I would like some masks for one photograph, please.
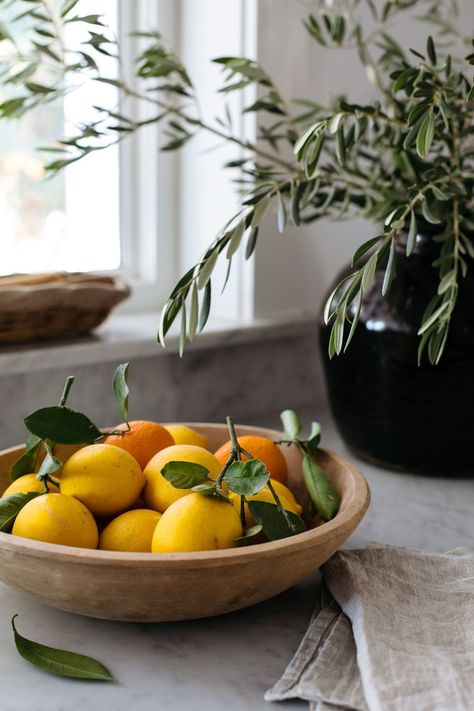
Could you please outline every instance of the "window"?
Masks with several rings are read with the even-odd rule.
[[[70,135],[77,123],[90,117],[95,103],[115,108],[118,96],[114,87],[93,81],[66,95],[63,103],[54,103],[3,126],[0,135],[0,218],[2,222],[2,255],[0,273],[51,271],[109,271],[121,273],[133,286],[133,297],[127,308],[160,308],[180,274],[196,260],[237,204],[236,189],[221,168],[226,159],[237,157],[227,149],[209,152],[216,142],[200,134],[180,153],[159,153],[159,145],[164,142],[159,125],[146,126],[118,146],[94,153],[50,179],[44,180],[42,164],[46,154],[36,152],[37,145],[49,145],[58,135]],[[221,81],[218,69],[210,63],[215,55],[254,53],[252,20],[256,15],[255,0],[165,0],[108,0],[107,4],[93,0],[80,0],[80,14],[104,12],[108,24],[116,28],[121,45],[122,69],[133,87],[134,61],[144,41],[128,33],[138,29],[159,29],[184,57],[209,119],[222,112],[222,98],[216,93]],[[237,263],[223,299],[215,302],[220,315],[240,319],[250,312],[252,271]],[[79,33],[87,31],[78,24],[67,30],[67,42],[75,47],[83,40]],[[128,98],[126,108],[128,114],[145,118],[147,107]],[[103,56],[103,69],[112,77],[116,69],[114,61]],[[240,123],[240,100],[235,96],[233,110]],[[34,30],[25,22],[20,29],[26,35]]]
[[[103,86],[90,82],[79,90],[65,95],[64,102],[54,102],[25,115],[19,120],[3,121],[0,136],[0,215],[2,226],[2,258],[0,264],[0,273],[53,271],[57,270],[80,271],[115,270],[121,266],[119,212],[118,149],[114,148],[94,154],[86,161],[78,163],[51,179],[44,179],[43,162],[47,154],[37,151],[38,146],[50,146],[54,138],[73,133],[75,124],[85,119],[84,109],[96,103],[99,92],[101,102],[112,108],[117,102],[116,90],[111,86]],[[15,23],[15,38],[21,45],[35,32],[34,25],[26,16]],[[65,41],[71,45],[78,45],[83,39],[84,30],[78,23],[69,26]],[[112,27],[117,26],[117,2],[107,2],[106,17]],[[16,6],[2,8],[2,18],[6,23],[19,12]],[[1,42],[2,61],[8,61],[13,47],[9,42]],[[7,87],[2,90],[1,101],[11,98],[19,90]],[[94,0],[81,0],[84,12],[91,12],[95,5]],[[10,66],[12,75],[22,71],[27,65],[27,61]],[[110,64],[114,66],[113,60],[102,57],[103,65]]]

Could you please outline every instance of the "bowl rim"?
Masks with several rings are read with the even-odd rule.
[[[146,562],[150,567],[163,566],[176,568],[183,567],[190,568],[213,565],[218,565],[227,561],[244,564],[246,560],[264,557],[273,553],[284,555],[291,554],[292,551],[310,548],[327,539],[328,535],[340,529],[352,530],[361,520],[368,508],[371,496],[367,481],[360,471],[350,462],[342,456],[322,446],[320,450],[334,460],[351,474],[354,484],[354,489],[344,510],[338,512],[334,518],[317,527],[287,538],[257,544],[247,547],[239,547],[230,549],[173,553],[134,553],[80,548],[17,537],[5,532],[0,532],[0,547],[5,551],[27,554],[37,558],[50,558],[53,554],[56,562],[83,563],[100,566],[110,562],[117,567],[140,563],[142,568],[146,568]],[[236,423],[236,428],[248,428],[279,440],[284,436],[283,432],[274,429]],[[225,426],[220,423],[192,422],[180,422],[179,424],[192,427],[198,425],[213,429],[220,429]],[[13,447],[0,451],[0,455],[15,451],[19,447]]]

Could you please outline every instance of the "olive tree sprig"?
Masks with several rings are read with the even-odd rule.
[[[465,38],[459,26],[456,0],[387,0],[377,5],[371,0],[316,0],[304,27],[322,50],[355,50],[378,97],[369,104],[360,104],[343,95],[325,105],[308,98],[288,105],[267,73],[256,61],[241,57],[220,57],[216,61],[224,72],[222,115],[210,122],[202,118],[192,80],[180,59],[157,32],[138,32],[142,46],[136,61],[137,86],[130,86],[120,72],[120,48],[101,15],[80,15],[81,1],[61,3],[58,10],[45,10],[42,0],[11,0],[0,42],[10,43],[12,60],[0,68],[0,83],[15,90],[0,106],[0,118],[19,117],[43,103],[63,97],[64,83],[56,78],[71,73],[81,82],[88,81],[112,84],[120,94],[120,106],[113,110],[97,105],[97,119],[78,126],[77,132],[50,147],[57,157],[45,167],[53,173],[97,150],[121,141],[147,124],[164,123],[167,137],[163,150],[178,150],[199,131],[206,131],[240,148],[240,156],[226,165],[240,173],[236,183],[242,188],[240,208],[212,242],[199,262],[183,276],[171,293],[163,311],[159,339],[163,343],[172,323],[180,316],[180,353],[206,323],[210,311],[212,277],[217,260],[225,254],[229,276],[233,254],[244,247],[247,259],[256,248],[261,224],[274,213],[279,231],[289,222],[298,225],[329,216],[338,218],[356,215],[384,224],[384,230],[363,244],[354,257],[365,260],[332,295],[325,314],[333,323],[329,347],[331,357],[346,349],[356,329],[363,296],[371,286],[376,268],[384,267],[383,293],[387,292],[396,273],[397,249],[403,231],[408,233],[406,257],[413,253],[418,233],[426,222],[439,225],[438,288],[420,323],[420,358],[426,349],[430,363],[438,363],[444,350],[461,280],[466,276],[473,258],[474,158],[474,99],[472,38]],[[258,100],[244,109],[259,115],[257,142],[246,140],[237,131],[224,97],[253,85],[259,89]],[[400,13],[414,13],[432,28],[424,49],[406,50],[391,30],[392,20]],[[34,23],[30,50],[21,54],[15,41],[15,9]],[[71,22],[90,29],[81,47],[65,47],[62,30]],[[119,78],[102,74],[96,58],[102,54],[117,57]],[[149,107],[149,116],[138,119],[125,111],[129,96]],[[294,145],[295,159],[290,161],[280,150]],[[51,81],[39,81],[45,70]]]

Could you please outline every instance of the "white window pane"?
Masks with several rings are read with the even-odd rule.
[[[0,134],[0,210],[2,259],[0,265],[0,274],[62,270],[74,271],[118,269],[121,263],[119,220],[119,159],[117,147],[97,152],[74,164],[52,179],[45,180],[42,165],[45,154],[38,153],[37,146],[51,145],[54,139],[64,134],[74,135],[74,124],[92,119],[91,106],[98,104],[110,108],[116,107],[117,95],[114,87],[94,82],[89,82],[81,88],[67,95],[64,101],[45,106],[17,120],[2,123]],[[87,31],[81,23],[73,23],[66,36],[66,45],[76,48],[87,36]],[[107,23],[113,28],[117,28],[117,1],[108,0],[105,13]],[[115,76],[115,62],[99,54],[101,73]],[[97,12],[97,2],[81,0],[81,14]],[[30,28],[26,20],[16,25],[16,32],[26,40]],[[0,88],[0,101],[12,95]]]

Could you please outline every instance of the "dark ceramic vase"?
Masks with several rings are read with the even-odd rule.
[[[397,275],[386,297],[380,296],[384,270],[377,271],[374,285],[364,298],[359,325],[347,352],[330,360],[327,355],[330,326],[321,325],[320,336],[330,404],[339,431],[349,448],[363,458],[390,468],[449,477],[474,476],[474,277],[470,274],[462,281],[445,351],[439,365],[430,365],[425,354],[422,365],[417,366],[418,332],[424,310],[437,288],[438,278],[432,264],[440,248],[426,235],[418,237],[417,246],[408,260],[401,252],[397,261]]]

